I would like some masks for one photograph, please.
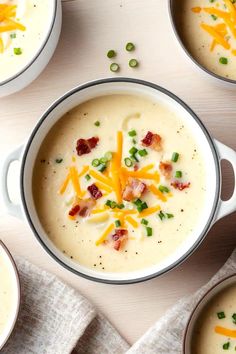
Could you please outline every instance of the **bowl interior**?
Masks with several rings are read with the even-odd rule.
[[[203,310],[212,299],[223,290],[232,285],[236,284],[236,275],[232,275],[219,283],[209,290],[200,301],[197,306],[192,313],[189,320],[186,331],[183,346],[184,351],[183,349],[184,354],[191,354],[191,347],[192,343],[193,333],[196,323],[199,318],[200,315]]]
[[[72,271],[81,273],[85,276],[111,282],[129,282],[143,280],[151,275],[156,275],[168,270],[181,261],[193,250],[203,237],[213,218],[218,200],[219,190],[219,182],[218,161],[214,146],[207,132],[193,112],[173,95],[161,88],[151,84],[131,79],[124,79],[106,79],[93,82],[75,89],[66,94],[52,105],[42,118],[31,135],[25,150],[22,164],[21,175],[21,188],[23,204],[26,216],[31,227],[38,238],[50,254]],[[49,239],[42,228],[35,209],[32,194],[32,175],[34,163],[40,146],[45,136],[58,119],[69,110],[83,102],[95,97],[123,93],[145,96],[154,101],[164,104],[179,115],[181,120],[193,131],[200,148],[204,157],[207,168],[207,191],[206,202],[199,223],[186,240],[176,251],[176,252],[161,263],[150,268],[139,271],[127,273],[105,273],[85,268],[69,259],[56,248]]]
[[[7,249],[4,244],[0,241],[0,255],[3,259],[6,266],[8,270],[11,281],[11,283],[12,295],[11,293],[12,299],[11,310],[7,324],[4,329],[2,333],[0,335],[0,351],[3,346],[4,346],[12,332],[14,328],[18,315],[20,303],[20,286],[18,274],[15,264],[12,257]]]

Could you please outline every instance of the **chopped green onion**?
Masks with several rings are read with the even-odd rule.
[[[220,57],[219,60],[220,63],[224,65],[228,64],[228,59],[224,57]]]
[[[226,342],[228,343],[223,344],[223,348],[224,350],[228,350],[230,346],[230,342]]]
[[[224,319],[226,317],[224,312],[218,312],[217,315],[218,319]]]
[[[163,220],[165,217],[165,215],[161,210],[158,215],[161,220]]]
[[[127,167],[131,167],[133,164],[132,160],[129,158],[125,158],[124,160],[125,164]]]
[[[169,213],[166,213],[166,215],[168,219],[173,218],[174,218],[174,215]]]
[[[210,3],[212,3],[216,0],[209,0]]]
[[[85,178],[88,182],[91,178],[91,177],[88,173],[86,176],[85,174]]]
[[[119,66],[120,65],[116,63],[112,63],[110,66],[110,70],[113,72],[118,72],[120,68]]]
[[[105,156],[101,158],[100,157],[99,162],[102,164],[106,164],[108,161],[106,157]]]
[[[172,154],[172,158],[170,159],[174,162],[177,162],[179,158],[179,153],[175,152]]]
[[[58,158],[54,161],[59,164],[64,160],[62,158]]]
[[[216,16],[213,14],[211,14],[211,16],[214,21],[217,20],[217,16]]]
[[[113,210],[115,208],[117,207],[117,203],[115,201],[111,201],[110,206]]]
[[[99,125],[100,127],[100,122],[98,121],[97,121],[93,124],[98,127]]]
[[[143,210],[148,208],[148,206],[146,202],[142,202],[142,200],[138,199],[133,203],[137,206],[137,210],[140,212],[144,211]]]
[[[97,167],[101,164],[100,163],[99,159],[96,159],[92,160],[92,165],[93,167]]]
[[[160,185],[158,189],[163,193],[166,192],[164,193],[168,193],[169,192],[169,188],[165,186],[161,185]]]
[[[120,220],[115,220],[115,225],[116,227],[120,227],[121,225],[121,224]]]
[[[141,222],[141,224],[146,225],[148,225],[148,220],[144,219],[142,219]]]
[[[134,139],[132,139],[133,144],[137,144],[137,141]]]
[[[16,37],[16,33],[11,33],[10,36],[11,39],[15,39]]]
[[[135,45],[131,42],[128,42],[126,45],[126,50],[129,51],[133,51],[135,49]]]
[[[146,149],[141,149],[143,150],[139,150],[138,153],[141,157],[143,157],[147,155],[148,153]]]
[[[135,147],[132,147],[129,151],[129,153],[132,155],[130,156],[134,156],[138,151],[139,150]]]
[[[117,208],[122,209],[125,207],[123,203],[119,204],[117,204]]]
[[[17,55],[21,55],[22,53],[22,49],[20,48],[14,48],[14,54]]]
[[[128,135],[131,137],[133,137],[137,135],[136,131],[134,130],[132,130],[128,132]]]
[[[177,178],[181,178],[182,176],[182,171],[176,171],[175,176]]]
[[[135,201],[134,202],[134,203],[136,206],[140,206],[142,204],[142,200],[138,199]]]
[[[98,168],[98,171],[102,172],[107,168],[106,164],[103,163],[102,162]]]
[[[233,323],[236,324],[236,314],[235,312],[232,316],[233,320]]]
[[[137,159],[136,155],[132,155],[131,158],[134,162],[139,162],[138,157]]]
[[[109,50],[107,53],[107,57],[110,58],[112,58],[116,56],[116,52],[113,50]]]
[[[113,155],[112,156],[112,152],[108,151],[110,152],[105,153],[104,157],[108,160],[106,161],[110,161],[111,160]]]
[[[133,68],[137,67],[139,64],[137,60],[135,59],[131,59],[129,62],[129,66]]]
[[[111,200],[107,200],[105,204],[107,206],[111,207],[112,200],[111,202]]]
[[[152,228],[150,227],[146,227],[147,236],[149,237],[152,236],[153,232]]]

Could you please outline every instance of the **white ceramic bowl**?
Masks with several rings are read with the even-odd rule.
[[[168,8],[169,16],[174,35],[177,42],[188,60],[198,72],[200,72],[204,77],[209,79],[213,82],[221,86],[222,88],[222,85],[227,88],[236,88],[236,80],[232,80],[228,78],[218,75],[209,70],[200,64],[191,54],[186,47],[181,37],[178,26],[176,22],[176,16],[178,13],[178,6],[179,0],[168,0]]]
[[[213,298],[222,291],[228,287],[236,284],[236,274],[234,274],[222,280],[215,285],[209,290],[205,294],[198,303],[195,308],[192,312],[190,316],[189,320],[187,324],[184,336],[183,345],[183,354],[191,354],[191,349],[193,334],[194,329],[197,321],[202,311]]]
[[[56,48],[60,35],[62,19],[62,15],[61,0],[50,0],[53,4],[53,8],[51,21],[48,32],[44,40],[41,45],[38,49],[33,58],[26,66],[14,75],[6,80],[0,82],[0,97],[6,96],[16,92],[24,88],[37,78],[44,69],[50,60]]]
[[[6,157],[1,170],[1,195],[4,199],[4,203],[9,213],[26,220],[40,243],[51,256],[68,269],[87,278],[103,282],[122,284],[142,281],[162,274],[172,269],[186,259],[197,247],[203,240],[211,226],[220,218],[236,210],[236,190],[228,201],[224,202],[220,199],[221,183],[220,160],[224,159],[228,160],[236,172],[236,153],[231,149],[212,139],[203,124],[190,108],[177,97],[163,88],[148,82],[127,78],[108,78],[87,83],[72,90],[61,97],[44,113],[29,138],[27,144],[18,148]],[[145,96],[156,101],[162,102],[182,117],[184,124],[192,130],[195,137],[204,152],[204,156],[207,169],[207,176],[206,201],[200,222],[192,233],[174,253],[159,264],[142,270],[126,273],[108,273],[86,268],[68,258],[54,246],[47,236],[40,223],[34,205],[32,193],[32,177],[33,167],[39,148],[50,129],[64,114],[74,107],[83,102],[98,96],[125,93]],[[20,181],[21,197],[21,205],[15,205],[10,201],[7,185],[7,175],[10,164],[15,160],[19,160],[21,165]]]
[[[0,335],[0,352],[3,347],[4,347],[13,331],[18,317],[20,305],[20,299],[21,295],[20,286],[20,282],[18,273],[16,265],[9,251],[2,241],[0,239],[0,249],[1,255],[5,258],[5,262],[9,270],[10,275],[12,280],[14,295],[14,300],[13,304],[12,309],[8,323],[4,330]]]

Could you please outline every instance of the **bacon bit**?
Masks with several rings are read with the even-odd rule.
[[[128,231],[125,229],[116,229],[115,232],[116,233],[112,235],[112,239],[116,242],[114,242],[114,246],[113,246],[115,250],[119,251],[123,243],[127,238],[128,234]]]
[[[160,151],[162,149],[161,142],[162,139],[161,139],[160,135],[152,133],[153,132],[148,131],[148,132],[142,141],[141,141],[143,146],[149,147],[157,151]]]
[[[139,168],[138,164],[136,163],[134,166],[134,171],[137,171]]]
[[[73,207],[72,208],[69,212],[69,215],[73,217],[74,216],[80,211],[80,206],[78,205],[76,205]]]
[[[92,149],[96,147],[99,141],[99,138],[97,137],[91,137],[93,138],[85,139],[78,139],[76,149],[78,156],[82,156],[82,155],[90,153]]]
[[[85,200],[81,200],[79,203],[80,208],[79,215],[82,217],[86,217],[90,215],[91,211],[95,204],[95,201],[92,199],[89,199]]]
[[[95,183],[87,187],[87,189],[91,195],[92,198],[96,200],[102,197],[103,195],[102,193],[96,185]]]
[[[171,178],[172,168],[173,170],[172,165],[170,162],[169,162],[160,162],[159,167],[162,174],[166,179],[170,179]]]
[[[122,195],[123,199],[127,201],[131,201],[135,199],[140,198],[141,196],[144,192],[146,188],[146,184],[135,178],[129,177],[125,188]]]
[[[176,189],[180,190],[181,191],[185,189],[190,187],[190,182],[186,183],[181,182],[177,181],[175,181],[171,183],[171,187],[172,186]]]

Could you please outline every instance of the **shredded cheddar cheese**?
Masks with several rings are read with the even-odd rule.
[[[113,184],[111,179],[94,170],[90,169],[90,172],[89,172],[92,177],[102,183],[109,186],[109,187],[113,188]]]
[[[135,228],[137,228],[139,224],[138,223],[138,222],[129,215],[125,217],[125,220],[129,223]]]
[[[62,184],[59,191],[60,194],[64,194],[65,191],[70,181],[71,176],[70,173],[71,172],[69,172],[66,178]]]
[[[144,179],[150,180],[154,180],[158,183],[160,179],[159,173],[158,172],[152,173],[145,172],[139,171],[132,171],[125,169],[127,168],[122,167],[121,170],[121,172],[125,175],[132,177]]]
[[[114,228],[114,224],[112,222],[112,225],[111,223],[103,233],[100,238],[96,241],[96,246],[98,246],[104,242],[107,238]]]
[[[155,185],[152,184],[148,186],[148,189],[156,196],[161,200],[164,202],[168,201],[167,200],[166,196],[160,191],[159,190]]]
[[[81,198],[82,197],[82,193],[79,181],[79,177],[77,169],[73,166],[70,169],[70,173],[72,184],[76,193],[77,197]]]
[[[200,13],[201,11],[201,7],[193,7],[191,10],[195,13]]]
[[[236,338],[236,330],[233,330],[225,328],[220,326],[216,326],[215,328],[215,332],[218,334],[228,337],[232,338]]]
[[[148,209],[144,209],[141,213],[139,213],[138,217],[141,218],[148,216],[160,210],[161,209],[159,205],[156,206],[147,208]]]

